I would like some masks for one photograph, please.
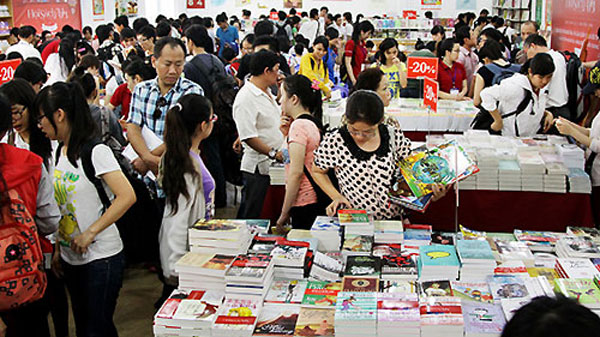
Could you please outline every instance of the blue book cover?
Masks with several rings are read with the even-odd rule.
[[[469,259],[470,260],[488,260],[495,261],[494,256],[491,248],[487,240],[457,240],[456,247],[461,260]]]
[[[428,266],[460,266],[460,264],[454,246],[446,245],[435,244],[428,246],[421,246],[419,250],[420,252],[420,259],[423,267]]]
[[[427,231],[421,230],[406,230],[404,233],[404,240],[413,240],[430,241],[431,239],[431,233]]]

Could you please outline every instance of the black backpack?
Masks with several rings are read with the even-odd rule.
[[[585,70],[581,60],[576,53],[568,51],[563,51],[562,53],[565,58],[566,64],[566,79],[568,94],[568,101],[567,105],[570,113],[569,120],[579,123],[584,116],[583,112],[583,98],[582,89],[584,84]]]
[[[492,81],[492,85],[500,84],[501,80],[512,77],[515,73],[519,73],[521,69],[521,66],[517,64],[512,64],[508,67],[502,67],[494,63],[490,63],[488,68],[494,75]]]
[[[284,23],[283,25],[276,24],[277,30],[275,36],[276,37],[282,36],[288,38],[288,36],[287,32],[285,28],[287,24],[288,23]]]
[[[472,129],[487,130],[493,134],[500,134],[500,131],[495,131],[491,129],[491,125],[492,125],[494,121],[489,111],[481,107],[479,107],[480,110],[473,120],[470,125]],[[515,126],[516,136],[519,136],[518,124],[516,119],[529,105],[533,98],[531,91],[524,89],[525,93],[524,97],[515,111],[504,115],[502,115],[502,120],[511,116],[515,116]]]
[[[305,175],[309,181],[315,192],[317,197],[317,204],[319,208],[324,212],[326,208],[330,205],[332,201],[330,197],[326,194],[314,180],[311,175],[311,171],[304,165],[303,171]],[[320,121],[313,116],[309,114],[305,114],[298,117],[297,119],[306,119],[312,121],[316,125],[320,132],[321,136],[321,141],[326,133],[325,128]],[[334,170],[329,170],[327,174],[332,183],[335,188],[339,190],[339,185],[338,180],[335,174]]]

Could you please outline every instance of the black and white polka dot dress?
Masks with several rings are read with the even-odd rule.
[[[379,129],[381,140],[379,148],[371,153],[360,149],[348,132],[345,126],[325,135],[318,148],[314,153],[314,162],[316,166],[324,170],[333,169],[338,180],[341,194],[347,198],[353,208],[364,209],[371,213],[376,220],[396,218],[401,214],[401,207],[390,202],[388,194],[394,174],[396,162],[410,153],[410,140],[404,136],[401,131],[391,126],[380,124]]]

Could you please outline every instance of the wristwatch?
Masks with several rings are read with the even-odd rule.
[[[274,148],[270,148],[272,149],[268,152],[268,157],[273,160],[277,159],[276,158],[276,157],[278,150]]]

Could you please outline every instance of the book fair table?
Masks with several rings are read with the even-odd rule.
[[[405,135],[412,140],[417,141],[424,141],[427,133],[457,133],[466,131],[470,128],[470,124],[478,111],[473,105],[472,101],[464,101],[460,102],[448,100],[439,100],[438,109],[437,113],[429,113],[427,109],[423,107],[421,99],[403,98],[399,100],[393,100],[388,108],[386,108],[386,114],[397,119]],[[332,102],[325,105],[323,120],[325,125],[329,124],[331,128],[340,127],[345,110],[345,99],[337,102]]]

